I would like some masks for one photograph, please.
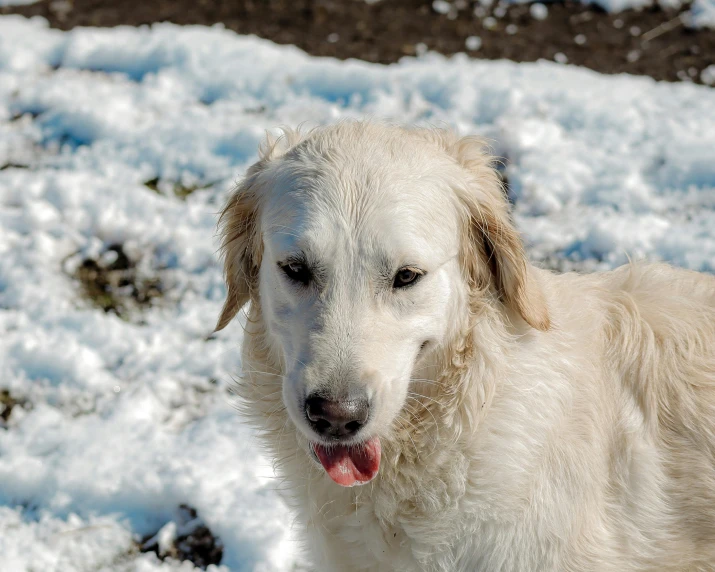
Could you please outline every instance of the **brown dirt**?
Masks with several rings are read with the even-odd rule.
[[[176,181],[167,180],[161,179],[157,177],[144,182],[144,186],[156,193],[161,195],[174,196],[182,200],[185,200],[196,191],[205,189],[216,183],[200,184],[188,186]]]
[[[137,263],[128,256],[120,244],[115,244],[108,247],[102,257],[83,259],[72,275],[80,283],[84,297],[91,301],[93,305],[107,312],[112,312],[125,319],[129,317],[133,311],[150,306],[155,300],[163,295],[163,285],[159,278],[142,276],[137,267]],[[107,252],[113,256],[107,257]]]
[[[16,13],[28,16],[39,15],[48,19],[52,26],[65,29],[81,26],[139,25],[165,21],[181,24],[221,24],[242,34],[255,34],[282,44],[293,44],[314,55],[361,59],[373,62],[389,63],[427,48],[447,55],[466,51],[465,41],[468,36],[480,36],[482,47],[470,53],[473,57],[525,61],[566,57],[569,63],[585,66],[604,73],[632,73],[672,81],[700,81],[700,72],[715,61],[715,30],[690,30],[678,18],[680,12],[656,7],[611,15],[594,6],[585,6],[576,2],[548,4],[548,16],[544,21],[532,18],[527,5],[511,6],[500,18],[498,5],[476,16],[474,10],[479,7],[475,0],[453,0],[450,14],[436,13],[431,0],[384,0],[371,4],[361,0],[162,0],[148,2],[144,0],[43,0],[33,5],[0,8],[0,14]]]
[[[6,389],[0,389],[0,428],[5,427],[15,406],[26,407],[28,402],[24,399],[13,395]]]

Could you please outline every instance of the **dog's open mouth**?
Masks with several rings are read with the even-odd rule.
[[[366,484],[376,476],[379,470],[381,455],[381,446],[379,438],[375,437],[356,445],[340,445],[326,446],[316,443],[311,445],[316,456],[323,467],[332,480],[342,486],[349,487]]]

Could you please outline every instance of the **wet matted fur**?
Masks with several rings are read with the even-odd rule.
[[[659,265],[632,264],[608,273],[558,275],[530,266],[509,215],[509,207],[482,142],[439,130],[411,129],[370,122],[346,122],[301,134],[290,131],[262,147],[261,156],[229,199],[220,221],[228,296],[216,329],[222,329],[249,301],[243,352],[243,375],[239,387],[244,413],[260,430],[305,535],[308,554],[319,572],[378,571],[576,571],[715,570],[715,277]],[[366,388],[374,403],[365,436],[380,438],[382,453],[379,473],[368,485],[346,489],[334,483],[313,456],[310,443],[317,439],[302,415],[302,398],[315,388],[340,393],[346,386]],[[312,272],[308,285],[293,285],[280,271],[286,255],[300,250]],[[404,264],[415,266],[425,275],[407,291],[392,289],[389,276]]]

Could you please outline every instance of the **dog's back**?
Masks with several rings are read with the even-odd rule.
[[[604,382],[618,384],[612,392],[623,419],[628,402],[635,404],[637,436],[619,426],[612,448],[612,493],[630,507],[631,514],[618,514],[623,521],[633,518],[642,535],[661,539],[664,558],[654,552],[642,559],[658,570],[715,569],[715,376],[715,277],[670,267],[664,264],[631,264],[610,272],[588,277],[578,290],[595,293],[596,341],[592,349],[602,354],[601,364],[605,365]]]
[[[643,412],[646,425],[659,450],[667,482],[662,486],[672,517],[671,523],[684,549],[683,560],[687,562],[694,558],[690,565],[715,570],[715,406],[715,277],[672,268],[665,265],[634,265],[610,274],[609,281],[616,301],[609,315],[609,352],[625,386],[633,395]]]

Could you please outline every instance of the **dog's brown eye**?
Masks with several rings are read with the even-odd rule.
[[[281,269],[290,280],[306,285],[311,281],[311,275],[310,271],[306,265],[299,262],[289,262],[280,264],[279,265]]]
[[[393,283],[393,288],[402,288],[410,285],[416,282],[422,275],[422,274],[415,270],[410,268],[404,268],[399,270],[395,276]]]

